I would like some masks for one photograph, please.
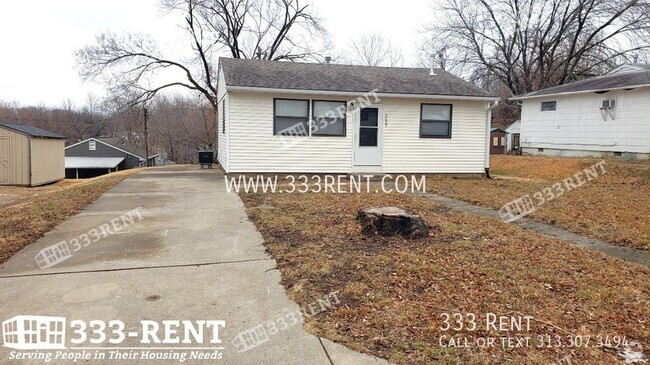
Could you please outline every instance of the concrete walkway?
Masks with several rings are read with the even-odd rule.
[[[265,253],[261,236],[247,217],[242,203],[236,194],[227,194],[222,173],[214,170],[167,168],[149,170],[124,181],[105,194],[79,214],[69,219],[37,242],[27,247],[0,267],[0,320],[4,321],[18,315],[54,316],[67,318],[66,347],[71,348],[72,320],[124,321],[126,327],[125,332],[142,331],[140,320],[166,320],[225,320],[226,326],[218,332],[222,344],[207,344],[213,336],[206,336],[205,344],[171,345],[142,345],[140,335],[128,335],[123,342],[94,344],[87,342],[76,346],[92,347],[90,351],[94,357],[96,347],[209,347],[204,352],[221,354],[222,360],[188,360],[184,363],[265,364],[378,364],[386,361],[352,351],[344,347],[306,333],[299,322],[275,334],[267,330],[268,340],[245,352],[238,352],[232,341],[242,332],[275,320],[279,328],[284,326],[277,320],[300,308],[286,297],[274,259]],[[45,247],[78,237],[135,208],[142,208],[142,220],[73,253],[72,257],[51,268],[40,270],[34,257]],[[0,364],[44,364],[43,360],[12,360],[12,349],[1,347]],[[129,361],[109,360],[106,352],[107,359],[83,361],[88,364],[143,363],[179,364],[179,360]],[[54,360],[49,363],[71,363],[66,360]],[[169,350],[158,350],[163,355]]]
[[[572,243],[587,249],[599,251],[611,256],[617,257],[624,260],[646,266],[650,266],[650,252],[636,249],[617,246],[609,244],[603,241],[576,234],[562,229],[552,225],[534,221],[530,219],[523,218],[512,223],[522,228]],[[498,211],[488,208],[475,205],[455,199],[430,193],[415,194],[437,202],[447,206],[455,211],[486,218],[494,219],[502,221]]]

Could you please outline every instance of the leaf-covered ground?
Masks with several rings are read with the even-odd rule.
[[[595,346],[597,336],[624,336],[650,348],[650,270],[496,221],[455,213],[422,197],[399,195],[365,194],[243,194],[242,198],[250,217],[264,236],[267,249],[277,261],[283,283],[291,298],[303,306],[338,289],[341,305],[307,320],[305,326],[309,331],[357,350],[378,356],[399,364],[553,364],[569,359],[572,364],[611,364],[622,363],[611,350]],[[432,228],[430,237],[410,241],[399,237],[364,237],[355,218],[358,210],[366,206],[403,206],[421,215]],[[532,348],[513,348],[499,344],[492,348],[452,348],[440,346],[441,335],[460,335],[473,339],[484,336],[531,336]],[[486,313],[507,316],[534,316],[530,331],[486,331]],[[591,336],[589,348],[550,347],[536,348],[536,336],[559,335],[567,341],[570,335]],[[442,313],[475,313],[479,324],[476,330],[442,331]]]
[[[607,173],[540,206],[529,218],[552,224],[576,233],[600,239],[616,245],[650,250],[650,162],[633,162],[617,160],[606,160],[604,167]],[[497,209],[501,208],[505,203],[526,195],[532,195],[601,161],[596,159],[557,158],[514,156],[496,156],[491,158],[491,170],[496,179],[461,179],[446,177],[430,177],[427,181],[427,189],[434,193]]]
[[[69,217],[85,207],[115,185],[125,179],[142,170],[140,169],[132,169],[98,177],[93,179],[70,182],[69,180],[44,188],[36,188],[39,193],[30,197],[21,199],[19,203],[0,208],[0,263],[4,262],[24,247],[34,242]],[[15,188],[9,188],[15,193],[21,192],[25,197],[29,196],[29,188]]]

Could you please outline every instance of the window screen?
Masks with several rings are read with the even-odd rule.
[[[308,136],[309,105],[309,101],[305,100],[274,99],[274,134],[278,135],[304,136]]]
[[[557,109],[557,102],[555,101],[549,101],[545,102],[542,102],[541,105],[541,111],[556,111]]]
[[[421,104],[420,136],[422,138],[451,138],[452,110],[452,105],[448,104]]]
[[[313,116],[311,128],[311,134],[314,136],[346,136],[346,102],[342,101],[313,101]]]

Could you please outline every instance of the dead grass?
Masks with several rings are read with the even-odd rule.
[[[645,249],[650,249],[650,190],[650,163],[607,160],[605,167],[608,173],[577,189],[570,191],[538,208],[529,218],[556,225],[567,230],[603,240],[616,245]],[[527,194],[531,195],[600,161],[596,159],[581,159],[513,156],[498,156],[492,158],[491,169],[497,180],[479,179],[455,179],[443,177],[432,177],[427,180],[427,189],[432,192],[496,209],[500,208],[506,203]]]
[[[51,230],[57,225],[89,204],[115,185],[125,179],[142,170],[140,169],[132,169],[87,180],[81,180],[71,183],[67,180],[55,186],[50,186],[46,189],[42,189],[43,193],[28,198],[20,203],[0,208],[0,263],[2,263],[24,247],[34,242]],[[15,190],[24,188],[12,188]]]
[[[335,290],[340,290],[341,305],[306,321],[308,331],[346,345],[351,348],[382,357],[399,364],[551,364],[570,354],[573,364],[612,364],[617,362],[615,355],[602,349],[532,348],[453,349],[441,347],[437,341],[442,334],[455,334],[441,331],[440,313],[453,311],[476,313],[483,322],[488,311],[499,315],[525,314],[536,318],[529,336],[541,334],[623,335],[650,346],[650,270],[495,221],[449,212],[446,208],[421,197],[372,194],[348,195],[320,194],[243,194],[243,199],[250,217],[264,236],[267,248],[277,261],[283,283],[292,299],[304,305]],[[429,237],[411,241],[396,237],[363,237],[354,216],[362,207],[396,205],[418,212],[433,229]],[[462,331],[457,334],[475,337],[488,335],[483,325],[475,332]],[[515,334],[491,332],[490,336]]]
[[[2,186],[0,186],[0,207],[11,205],[26,199],[43,194],[48,192],[53,191],[82,182],[84,180],[76,180],[67,179],[51,184],[35,187]]]

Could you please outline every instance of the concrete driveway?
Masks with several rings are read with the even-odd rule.
[[[223,176],[219,171],[172,167],[145,171],[119,184],[80,213],[65,222],[37,242],[27,247],[0,267],[0,319],[4,321],[19,315],[66,317],[66,349],[57,355],[88,353],[91,359],[83,361],[90,364],[139,363],[180,363],[173,353],[186,353],[185,363],[266,364],[373,364],[384,361],[351,351],[344,347],[306,333],[300,323],[286,326],[280,319],[301,309],[287,298],[274,260],[264,252],[261,235],[247,218],[242,202],[237,196],[226,192]],[[142,320],[152,320],[163,326],[162,320],[224,320],[225,328],[219,328],[220,344],[207,343],[215,336],[206,326],[203,345],[194,340],[186,344],[142,344]],[[100,227],[123,214],[140,207],[143,218],[73,253],[72,257],[48,269],[40,269],[34,257],[44,248],[65,241],[72,246],[71,240]],[[107,323],[113,319],[125,323],[125,339],[115,343],[105,341],[94,344],[89,339],[101,336],[90,332],[91,319]],[[16,360],[17,356],[36,352],[1,347],[0,364],[43,364],[45,360]],[[79,337],[72,332],[71,320],[80,320],[89,325],[87,341],[73,346],[70,339]],[[110,359],[110,356],[141,356],[146,349],[153,360],[144,361],[140,358],[125,360]],[[263,329],[256,338],[236,336],[253,328]],[[189,359],[195,348],[204,356],[211,355],[222,359]],[[48,363],[70,363],[60,357]],[[39,350],[38,352],[56,355],[56,350]],[[106,329],[107,337],[112,339],[110,329]]]

